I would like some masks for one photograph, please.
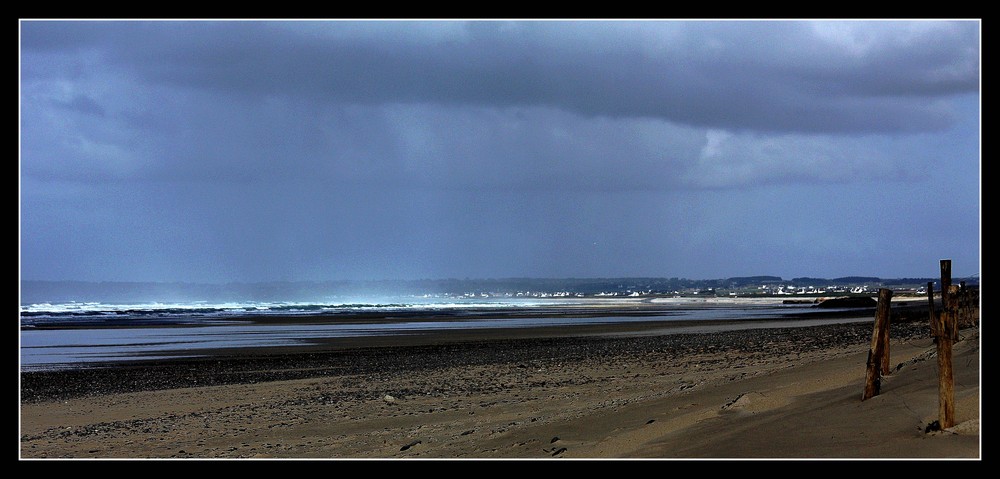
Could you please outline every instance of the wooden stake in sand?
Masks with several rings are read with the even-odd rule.
[[[955,321],[956,325],[955,332],[956,334],[952,337],[955,341],[959,340],[957,333],[962,328],[975,326],[975,321],[973,315],[973,303],[972,292],[967,286],[965,281],[961,281],[958,288],[955,301],[954,302],[957,316]]]
[[[937,316],[935,311],[933,282],[927,282],[927,290],[929,309],[931,336],[935,338],[939,335]]]
[[[952,281],[951,274],[951,260],[940,260],[941,282],[942,309],[947,311],[950,306],[952,298],[953,299],[951,286]],[[947,321],[945,321],[945,325],[947,326]]]
[[[932,316],[931,320],[937,327],[932,327],[932,331],[936,331],[936,342],[939,376],[939,426],[941,430],[954,426],[953,378],[952,361],[952,340],[954,332],[954,312],[951,300],[953,298],[950,273],[951,269],[951,260],[941,260],[942,288],[942,310],[940,315],[936,318]]]
[[[950,318],[950,323],[948,327],[952,335],[953,342],[959,341],[959,320],[961,317],[960,304],[961,296],[959,286],[954,284],[950,286],[949,297],[949,306],[951,311]]]
[[[892,290],[883,288],[879,290],[879,295],[876,314],[876,321],[882,323],[879,333],[882,344],[880,359],[881,359],[881,374],[884,376],[890,374],[890,321],[891,311],[890,302],[893,294]]]
[[[889,331],[890,303],[893,291],[884,288],[880,288],[872,339],[868,357],[866,380],[862,401],[879,394],[882,375],[889,375]]]
[[[956,304],[957,314],[956,324],[957,324],[956,330],[960,329],[968,323],[968,291],[965,281],[961,281],[959,285]]]

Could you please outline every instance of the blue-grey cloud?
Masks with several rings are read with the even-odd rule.
[[[792,276],[921,275],[918,267],[952,255],[958,263],[978,263],[978,207],[953,210],[947,203],[978,205],[979,145],[979,23],[972,21],[720,22],[642,21],[574,22],[102,22],[26,21],[21,23],[21,270],[31,279],[229,280],[539,276],[716,276],[770,274]]]
[[[974,22],[852,22],[839,29],[824,22],[482,22],[431,24],[404,22],[353,23],[249,22],[29,22],[22,25],[22,44],[26,51],[53,56],[90,53],[124,75],[175,86],[207,90],[219,95],[302,96],[314,101],[369,104],[402,103],[474,104],[488,107],[541,106],[594,116],[647,117],[704,127],[764,131],[849,132],[937,130],[953,123],[952,111],[934,99],[978,90],[978,24]],[[367,35],[351,35],[360,28],[370,29]],[[72,62],[63,69],[87,68]]]

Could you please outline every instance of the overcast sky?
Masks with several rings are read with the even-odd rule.
[[[20,270],[22,279],[215,282],[289,280],[642,276],[711,279],[750,275],[807,276],[937,277],[939,259],[952,259],[954,276],[978,274],[980,266],[980,21],[524,21],[227,21],[20,21]]]

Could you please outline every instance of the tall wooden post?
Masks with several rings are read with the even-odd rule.
[[[892,290],[880,288],[872,339],[868,357],[866,379],[862,400],[865,400],[879,394],[882,376],[889,374],[889,321],[891,309],[890,305]]]
[[[950,260],[941,260],[942,284],[942,310],[936,322],[938,334],[936,339],[939,376],[939,428],[944,429],[954,426],[954,404],[952,358],[952,339],[953,335],[952,326],[954,313],[950,303],[951,295]]]

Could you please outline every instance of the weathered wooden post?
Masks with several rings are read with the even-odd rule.
[[[936,345],[939,374],[939,428],[944,429],[954,426],[954,404],[952,358],[953,317],[954,313],[951,307],[951,280],[950,276],[951,264],[950,260],[941,260],[942,288],[942,310],[935,322],[937,327]]]
[[[971,322],[970,299],[969,291],[965,281],[961,281],[958,292],[957,313],[958,311],[957,325],[957,329],[969,326]]]
[[[935,310],[934,297],[934,287],[933,289],[934,282],[927,282],[927,291],[929,310],[931,337],[935,338],[939,335],[937,317]]]
[[[876,322],[881,322],[882,326],[879,333],[882,345],[880,359],[881,357],[881,372],[882,376],[890,374],[890,334],[891,300],[893,293],[891,289],[879,288],[879,294],[876,315]]]
[[[960,307],[959,307],[961,296],[959,286],[954,284],[950,286],[949,299],[949,308],[951,312],[950,319],[951,324],[948,327],[952,334],[953,343],[959,341],[959,332],[960,326],[959,319],[961,316]]]
[[[868,356],[866,379],[862,401],[879,394],[882,375],[889,375],[889,319],[891,310],[890,305],[892,290],[880,288],[872,339]]]
[[[951,307],[952,294],[951,293],[951,259],[943,259],[941,262],[941,307],[942,313],[938,318],[938,326],[944,325],[944,327],[947,327],[948,318],[944,316],[943,311],[948,311]],[[942,332],[945,330],[941,329],[937,332]]]
[[[949,293],[949,288],[951,285],[951,260],[940,260],[941,283],[942,297],[942,305],[947,304],[946,299]]]

